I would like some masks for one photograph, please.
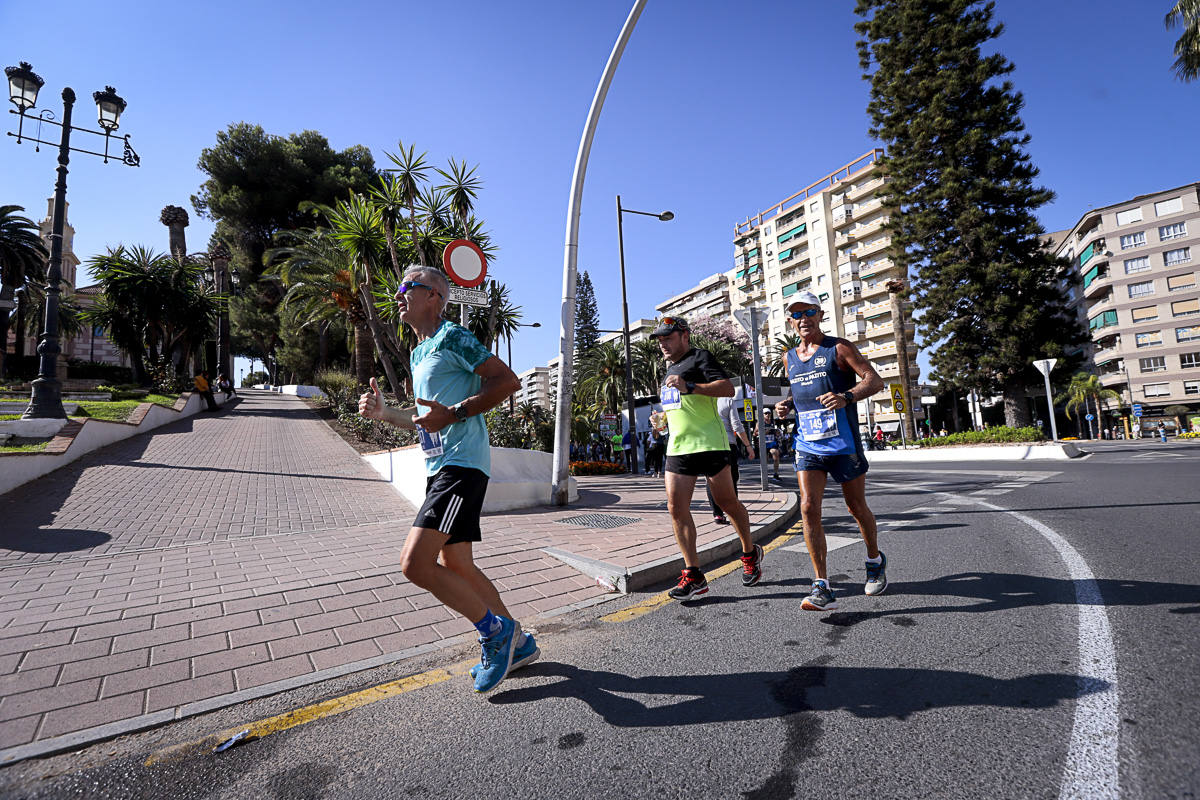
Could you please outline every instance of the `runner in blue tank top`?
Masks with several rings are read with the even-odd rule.
[[[867,551],[867,578],[865,592],[869,595],[881,594],[887,586],[885,557],[877,547],[877,523],[865,500],[865,477],[868,467],[858,434],[857,403],[884,389],[882,379],[854,345],[846,340],[825,335],[819,327],[824,317],[818,297],[811,292],[802,292],[786,306],[790,326],[801,339],[801,345],[785,355],[791,396],[776,405],[777,416],[784,418],[790,406],[796,409],[795,466],[802,497],[802,514],[805,540],[815,573],[811,594],[802,601],[803,610],[836,610],[837,602],[827,576],[826,541],[822,525],[822,499],[828,476],[840,484],[847,507],[859,526]]]

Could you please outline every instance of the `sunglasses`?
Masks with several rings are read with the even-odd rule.
[[[820,313],[820,309],[811,308],[809,309],[799,310],[790,312],[789,315],[791,319],[799,320],[805,317],[811,318],[814,317]]]
[[[433,287],[419,282],[409,280],[411,281],[405,281],[399,284],[397,294],[401,295],[405,294],[413,288],[424,288],[428,290],[432,293],[441,296],[441,293]]]

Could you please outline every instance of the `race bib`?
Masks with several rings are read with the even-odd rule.
[[[806,411],[797,412],[797,435],[804,441],[817,441],[836,437],[839,432],[836,414],[835,410],[822,408]]]
[[[430,458],[442,455],[444,451],[440,432],[430,433],[418,425],[416,429],[419,435],[420,445],[425,458]]]
[[[664,410],[677,410],[682,408],[681,394],[679,390],[673,387],[663,386],[660,392],[661,403]]]

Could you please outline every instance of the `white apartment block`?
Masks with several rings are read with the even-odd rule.
[[[1171,404],[1188,406],[1193,413],[1200,409],[1200,287],[1197,266],[1200,261],[1200,183],[1193,183],[1086,212],[1058,245],[1058,254],[1072,260],[1083,281],[1073,298],[1082,305],[1092,339],[1094,364],[1104,386],[1121,393],[1126,402],[1143,404],[1143,420],[1155,422]]]
[[[875,149],[734,227],[735,267],[728,273],[730,304],[733,309],[758,305],[770,310],[760,343],[763,353],[775,356],[777,339],[791,332],[786,324],[784,306],[790,296],[802,291],[811,291],[821,299],[828,333],[854,342],[888,384],[899,380],[899,371],[890,298],[886,286],[888,281],[907,277],[885,254],[891,239],[880,230],[888,218],[882,207],[890,181],[876,164],[884,150]],[[860,403],[859,416],[894,428],[900,418],[883,392],[867,403]],[[910,366],[910,397],[914,397],[919,374],[910,305],[905,304],[907,350]]]
[[[706,316],[719,318],[731,316],[732,307],[730,297],[730,279],[727,273],[717,273],[703,279],[695,286],[655,306],[660,318],[666,316],[677,315],[689,320],[699,317]]]

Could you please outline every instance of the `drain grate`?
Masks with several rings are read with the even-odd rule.
[[[556,523],[572,525],[589,528],[615,529],[622,526],[641,521],[641,518],[599,513],[590,513],[556,520]]]

